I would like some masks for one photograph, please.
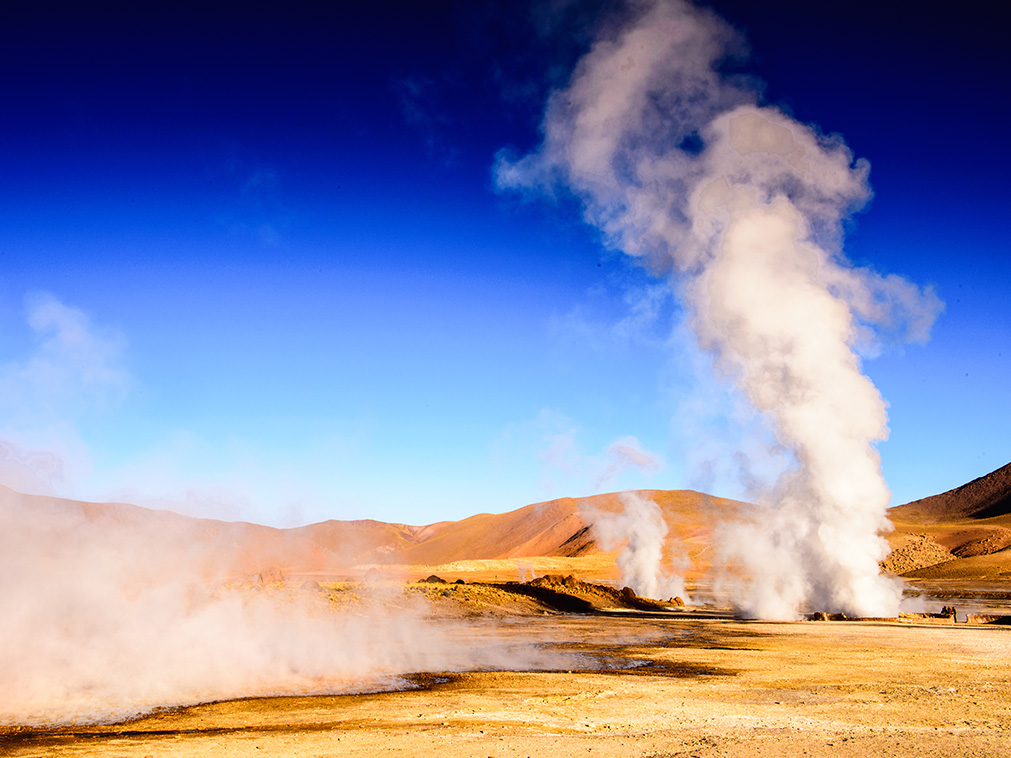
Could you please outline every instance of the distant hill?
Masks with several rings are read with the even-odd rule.
[[[619,492],[580,498],[565,498],[530,505],[502,514],[480,514],[461,520],[414,526],[369,520],[345,521],[333,520],[285,530],[249,523],[187,517],[172,512],[119,503],[94,503],[22,494],[0,486],[0,503],[33,515],[35,527],[44,529],[56,548],[62,539],[69,543],[86,538],[84,533],[119,546],[134,543],[161,546],[163,553],[185,545],[184,557],[199,564],[206,573],[251,577],[256,575],[344,573],[363,565],[440,565],[467,560],[586,556],[600,552],[590,527],[594,513],[618,512],[622,507]],[[677,534],[698,568],[708,563],[713,530],[718,523],[738,517],[749,505],[688,490],[670,491],[647,490],[636,493],[657,503],[672,534]]]
[[[1011,514],[1011,462],[1003,467],[963,485],[943,493],[918,500],[890,509],[890,515],[894,520],[915,521],[924,523],[960,519],[986,519]]]

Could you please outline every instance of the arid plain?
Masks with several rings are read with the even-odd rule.
[[[906,612],[893,619],[772,622],[739,620],[705,579],[712,532],[718,520],[751,507],[685,492],[650,492],[692,558],[689,605],[651,601],[613,588],[616,555],[598,550],[583,518],[587,503],[557,501],[506,514],[418,528],[372,523],[317,525],[274,535],[267,528],[206,523],[201,537],[216,545],[230,529],[229,544],[239,546],[234,584],[257,596],[307,596],[331,614],[368,614],[379,598],[384,606],[413,608],[440,628],[451,649],[460,643],[461,666],[444,657],[426,669],[357,680],[354,694],[245,698],[165,708],[125,722],[3,726],[0,748],[7,755],[191,756],[196,755],[443,755],[447,756],[618,755],[656,756],[847,755],[1003,755],[1011,751],[1011,629],[1000,621],[1011,613],[1010,466],[949,493],[893,509],[892,554],[883,568],[906,578]],[[127,507],[78,505],[94,520],[148,518]],[[503,654],[491,664],[463,663],[465,646],[492,644]],[[340,576],[322,562],[329,554],[356,568]],[[614,499],[603,495],[592,506],[606,511]],[[941,613],[942,606],[955,606],[955,618]]]
[[[512,627],[510,634],[564,636],[587,657],[605,656],[611,668],[528,673],[479,672],[420,679],[416,690],[367,695],[249,699],[172,710],[125,724],[68,729],[10,739],[6,748],[13,755],[191,756],[196,755],[443,755],[450,756],[701,755],[1002,755],[1011,747],[1011,690],[1007,662],[1011,653],[1011,634],[1000,628],[868,623],[744,623],[727,620],[566,616],[532,620]]]

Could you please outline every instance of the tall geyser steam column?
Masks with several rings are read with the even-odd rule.
[[[679,0],[632,3],[620,28],[606,30],[579,63],[566,88],[553,94],[546,107],[541,147],[523,158],[500,154],[495,170],[499,188],[550,193],[562,186],[583,200],[586,220],[603,231],[606,242],[673,280],[689,312],[700,344],[770,424],[780,444],[792,451],[797,465],[776,482],[766,520],[743,533],[727,533],[724,557],[742,566],[749,584],[736,600],[745,614],[769,618],[792,618],[803,605],[858,615],[894,615],[900,591],[879,574],[878,561],[885,557],[889,496],[874,443],[887,435],[885,403],[861,370],[855,346],[881,329],[924,340],[941,305],[935,296],[901,279],[851,267],[842,254],[840,222],[869,199],[866,161],[855,161],[845,144],[758,102],[756,94],[720,76],[715,66],[744,47],[732,29],[712,13]]]

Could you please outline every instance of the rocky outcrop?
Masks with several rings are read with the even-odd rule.
[[[926,533],[904,535],[901,541],[893,547],[892,553],[880,564],[883,571],[897,575],[924,568],[953,560],[955,556],[948,550],[935,542]]]

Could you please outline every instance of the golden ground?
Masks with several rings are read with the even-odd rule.
[[[530,617],[495,630],[519,641],[542,641],[544,649],[583,656],[589,669],[536,673],[480,672],[421,678],[424,689],[371,695],[246,699],[168,711],[125,724],[0,737],[0,753],[13,756],[311,756],[394,755],[483,756],[690,756],[904,755],[956,757],[1011,754],[1011,627],[853,622],[766,623],[628,614]]]

